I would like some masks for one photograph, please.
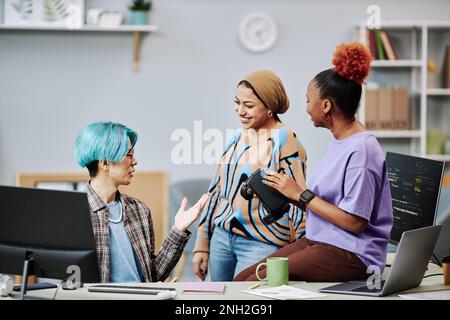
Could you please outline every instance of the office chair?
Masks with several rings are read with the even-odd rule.
[[[190,179],[177,182],[171,185],[169,189],[169,196],[170,214],[171,212],[170,221],[171,226],[174,222],[174,218],[180,206],[183,197],[188,197],[188,208],[194,204],[201,196],[203,194],[207,192],[210,184],[210,179]],[[198,223],[194,223],[189,229],[192,234],[178,263],[172,273],[172,281],[175,279],[180,279],[184,271],[186,264],[190,267],[190,261],[187,260],[193,251],[197,234],[197,229]]]

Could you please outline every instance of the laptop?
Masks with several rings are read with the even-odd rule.
[[[422,280],[426,270],[441,229],[441,225],[436,225],[403,232],[392,267],[385,281],[381,281],[379,288],[371,288],[376,285],[369,283],[371,287],[368,287],[366,281],[351,281],[323,288],[319,290],[320,292],[371,296],[384,296],[419,286]]]

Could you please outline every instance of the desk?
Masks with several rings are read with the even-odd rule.
[[[50,289],[34,291],[29,291],[27,295],[42,298],[52,299],[54,295],[56,300],[152,300],[156,297],[149,295],[128,294],[108,293],[98,293],[88,292],[86,285],[85,287],[75,290],[64,290],[59,288],[55,295],[56,289]],[[242,293],[241,290],[245,290],[254,282],[225,282],[225,294],[212,294],[182,293],[183,283],[179,283],[149,283],[144,285],[163,287],[172,287],[176,288],[178,294],[176,300],[195,300],[199,301],[208,300],[273,300],[266,298]],[[403,292],[413,292],[430,291],[444,289],[450,289],[450,286],[443,285],[443,276],[434,276],[432,277],[424,278],[420,286]],[[328,294],[322,300],[404,300],[396,294],[384,297],[370,297],[354,295]],[[335,284],[336,283],[318,283],[298,281],[291,281],[288,285],[316,292],[321,288]],[[442,273],[442,269],[436,265],[430,264],[428,269],[425,275],[438,273]],[[20,294],[15,292],[13,297],[17,298]]]

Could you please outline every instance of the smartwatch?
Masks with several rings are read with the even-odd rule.
[[[315,193],[308,189],[307,189],[302,193],[301,194],[299,198],[299,202],[304,210],[306,209],[306,204],[312,200],[315,197]]]

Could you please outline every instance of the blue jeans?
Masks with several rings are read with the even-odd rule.
[[[212,238],[210,242],[210,247],[209,262],[210,266],[209,270],[212,281],[232,281],[234,276],[246,268],[254,264],[277,251],[280,247],[273,245],[250,239],[229,232],[217,226],[214,230]]]

